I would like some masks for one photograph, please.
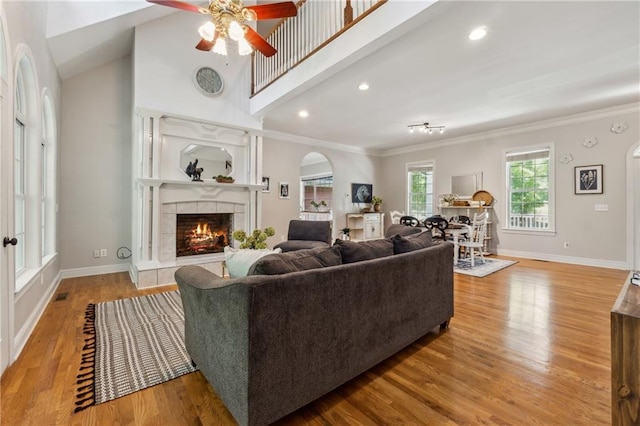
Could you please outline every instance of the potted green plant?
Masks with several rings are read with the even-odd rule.
[[[275,235],[275,231],[273,227],[268,227],[263,230],[259,229],[255,229],[252,233],[248,234],[243,230],[238,230],[234,231],[232,235],[234,239],[240,242],[240,249],[266,249],[267,247],[266,241],[268,237]]]
[[[380,212],[383,199],[380,197],[374,195],[372,198],[371,205],[372,203],[375,212]]]
[[[346,228],[342,228],[341,231],[343,235],[343,239],[345,240],[349,240],[350,238],[350,228],[348,227],[344,227]]]

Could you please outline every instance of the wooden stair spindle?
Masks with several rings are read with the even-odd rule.
[[[350,0],[346,0],[346,2],[344,10],[344,20],[343,27],[345,27],[349,25],[353,20],[353,7],[351,6],[351,2]]]

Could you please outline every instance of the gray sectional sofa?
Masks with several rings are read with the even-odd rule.
[[[438,326],[446,327],[453,314],[453,247],[449,242],[419,249],[405,238],[399,236],[369,243],[340,242],[331,247],[265,256],[249,272],[257,275],[231,279],[219,277],[200,267],[184,266],[175,273],[184,305],[186,346],[189,354],[240,425],[263,425],[271,423],[320,397],[402,349]],[[305,268],[296,272],[286,271]]]

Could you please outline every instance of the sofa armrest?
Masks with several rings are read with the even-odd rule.
[[[227,407],[231,410],[238,421],[242,424],[248,410],[248,340],[249,330],[248,326],[250,287],[233,279],[224,279],[199,266],[186,266],[179,269],[175,274],[183,304],[185,319],[185,345],[188,353],[216,391]]]

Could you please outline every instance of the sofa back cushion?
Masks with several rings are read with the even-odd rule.
[[[394,237],[395,235],[406,236],[416,234],[424,231],[424,228],[418,227],[409,226],[401,224],[391,224],[385,231],[385,237]]]
[[[390,256],[394,254],[394,244],[390,238],[383,239],[356,242],[337,239],[334,246],[339,246],[343,264],[356,262],[373,259],[381,257]]]
[[[407,236],[403,236],[397,235],[393,238],[394,254],[398,254],[405,253],[419,249],[431,247],[433,244],[431,231],[425,231],[418,234],[411,235]]]
[[[283,253],[267,255],[257,260],[250,268],[247,275],[275,275],[339,265],[342,263],[339,247],[318,247],[311,249],[306,249]]]

